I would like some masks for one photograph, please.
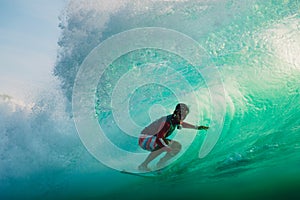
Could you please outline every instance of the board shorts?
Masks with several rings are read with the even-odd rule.
[[[149,135],[141,134],[140,138],[139,139],[139,146],[143,149],[149,151],[153,151],[157,149],[158,145],[156,141],[157,138],[156,135]]]
[[[155,135],[149,135],[141,134],[140,138],[139,139],[139,146],[143,149],[149,151],[155,151],[161,148],[163,148],[157,144],[156,139],[157,141],[157,136]],[[171,140],[166,139],[170,142]]]

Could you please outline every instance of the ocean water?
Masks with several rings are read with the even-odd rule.
[[[153,199],[276,199],[299,199],[300,177],[300,42],[300,2],[296,0],[268,1],[257,0],[167,1],[69,1],[60,18],[61,37],[58,42],[58,57],[53,74],[60,80],[61,86],[40,94],[31,105],[4,95],[0,95],[0,143],[0,199]],[[153,172],[143,177],[119,173],[123,169],[136,173],[136,167],[148,154],[137,146],[137,138],[143,127],[163,115],[171,113],[178,102],[186,102],[190,107],[191,111],[187,119],[191,123],[211,126],[208,131],[177,130],[174,139],[182,143],[183,149],[160,173]],[[132,45],[138,45],[141,41],[149,46],[132,50]],[[111,61],[105,69],[98,67],[107,60]],[[96,128],[88,123],[91,119],[98,123]],[[151,29],[159,32],[154,38],[149,27],[156,27]],[[146,31],[142,36],[137,31]],[[105,137],[98,132],[100,128]],[[155,162],[149,166],[154,169]],[[123,40],[117,40],[123,35]],[[91,93],[93,98],[89,101]]]

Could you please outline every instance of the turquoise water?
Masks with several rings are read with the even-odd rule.
[[[1,195],[5,198],[55,198],[136,199],[158,198],[175,199],[188,198],[193,199],[289,198],[299,196],[300,166],[300,67],[299,52],[300,36],[299,1],[295,0],[273,1],[249,1],[218,1],[129,1],[98,4],[71,3],[61,19],[62,34],[59,42],[60,50],[54,73],[61,80],[64,102],[47,97],[43,97],[37,108],[29,114],[18,114],[2,109],[6,120],[3,124],[4,141],[18,141],[8,146],[1,149],[1,158],[6,167],[1,172]],[[106,69],[97,83],[94,114],[109,139],[118,147],[132,153],[146,153],[137,146],[138,131],[155,119],[171,112],[180,99],[187,100],[191,109],[190,122],[212,126],[208,132],[177,132],[175,138],[183,144],[183,151],[174,161],[159,174],[149,177],[140,177],[123,174],[102,164],[89,153],[79,139],[73,122],[71,105],[73,84],[77,73],[86,56],[103,41],[120,32],[140,27],[162,27],[178,31],[198,42],[205,52],[203,66],[194,66],[181,56],[161,49],[147,48],[129,52],[116,59]],[[209,83],[217,76],[205,76],[196,69],[214,65],[220,75],[224,95],[225,113],[213,104]],[[137,86],[133,92],[125,94],[114,93],[123,77],[130,72],[130,79],[133,83],[145,79],[145,75],[156,83]],[[116,109],[111,101],[116,97],[123,100],[117,106],[129,105],[128,115],[135,124],[135,128],[127,127],[116,119],[113,113]],[[215,134],[213,124],[222,125],[220,136],[211,151],[204,158],[199,158],[199,151],[209,134]],[[110,149],[101,149],[119,169],[127,165],[128,160],[121,157],[119,153]],[[24,139],[6,135],[13,131],[17,133],[24,133]],[[166,77],[168,87],[159,84],[158,78]],[[29,132],[34,133],[37,139],[32,142],[25,140],[30,137]],[[10,121],[19,120],[20,126],[11,125]],[[220,114],[222,120],[215,121],[214,114]],[[185,84],[175,77],[179,74],[183,77]],[[4,154],[7,149],[11,148],[10,154]],[[25,152],[25,156],[17,156],[20,152]],[[198,98],[188,98],[195,94]],[[56,108],[61,102],[64,106]]]

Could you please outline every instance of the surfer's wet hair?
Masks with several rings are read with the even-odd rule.
[[[174,113],[176,112],[177,113],[189,113],[189,109],[187,105],[183,103],[180,103],[176,105]]]

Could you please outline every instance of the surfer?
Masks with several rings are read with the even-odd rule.
[[[179,142],[166,138],[174,132],[175,128],[179,129],[184,128],[194,129],[199,130],[206,130],[210,127],[204,126],[199,126],[190,124],[182,121],[188,116],[189,110],[188,106],[182,103],[177,104],[173,114],[163,117],[155,121],[145,128],[143,130],[139,138],[139,146],[144,149],[151,152],[142,164],[137,168],[141,171],[150,171],[148,164],[157,157],[164,152],[166,152],[165,156],[161,158],[157,164],[157,167],[160,168],[164,166],[167,161],[179,153],[181,149],[181,145]]]

